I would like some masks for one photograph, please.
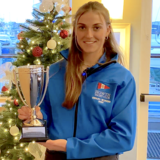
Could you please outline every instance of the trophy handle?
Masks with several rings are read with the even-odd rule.
[[[15,82],[18,92],[18,93],[23,103],[27,106],[28,106],[26,102],[24,100],[20,92],[20,91],[16,77],[16,73],[15,68],[13,71],[14,75],[13,73]]]
[[[46,71],[46,83],[43,95],[41,100],[38,105],[39,107],[42,102],[46,93],[48,85],[49,79],[49,66],[47,66]]]

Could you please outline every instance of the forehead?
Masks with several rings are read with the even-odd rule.
[[[99,13],[97,12],[90,11],[85,13],[79,18],[78,23],[82,23],[87,25],[100,23],[103,24],[105,23],[104,17]]]

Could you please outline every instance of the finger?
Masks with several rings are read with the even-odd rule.
[[[46,145],[47,144],[51,145],[53,142],[54,141],[50,139],[46,141]]]
[[[38,106],[35,107],[36,112],[40,111],[41,108]]]
[[[30,117],[31,113],[27,112],[29,113],[24,112],[22,109],[18,109],[18,113],[21,117],[22,116]]]
[[[19,119],[24,120],[28,118],[28,116],[22,115],[18,115],[18,117]]]
[[[18,108],[18,113],[21,114],[26,114],[25,110],[26,111],[25,106],[24,105],[23,108],[22,106],[19,110]]]
[[[27,123],[31,121],[31,119],[28,119],[23,122],[26,123]]]
[[[24,106],[20,109],[24,110],[22,111],[26,113],[26,114],[31,113],[31,108],[27,107],[28,106]]]
[[[21,115],[26,115],[26,114],[22,109],[18,109],[18,114]]]
[[[23,111],[20,109],[18,109],[18,113],[22,113]]]
[[[22,106],[21,109],[23,110],[29,107],[25,106]]]

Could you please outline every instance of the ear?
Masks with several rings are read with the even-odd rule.
[[[111,31],[111,26],[109,25],[107,26],[106,37],[108,37]]]

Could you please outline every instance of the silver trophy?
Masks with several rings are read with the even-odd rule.
[[[31,121],[29,122],[23,122],[22,130],[22,134],[20,140],[20,142],[29,142],[31,141],[44,142],[48,139],[46,123],[45,121],[36,118],[36,116],[35,107],[40,105],[42,102],[44,98],[47,88],[49,80],[49,66],[45,71],[43,65],[30,65],[28,66],[22,66],[17,68],[17,70],[14,70],[14,77],[19,96],[24,104],[25,105],[32,108],[32,112]],[[45,73],[46,71],[46,79],[45,81]]]

